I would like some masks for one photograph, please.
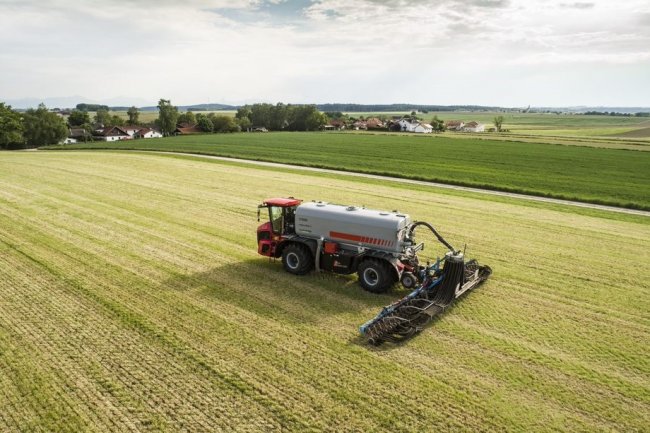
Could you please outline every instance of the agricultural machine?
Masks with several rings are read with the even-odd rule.
[[[399,281],[406,289],[415,289],[404,298],[386,307],[373,319],[361,326],[360,331],[373,345],[386,341],[398,341],[413,335],[460,296],[474,288],[489,277],[491,270],[488,266],[481,266],[475,260],[465,261],[463,253],[455,249],[428,223],[414,221],[406,214],[319,202],[305,202],[292,198],[271,198],[258,205],[258,221],[263,208],[268,211],[269,220],[257,228],[258,254],[272,258],[281,258],[284,269],[291,274],[302,275],[314,270],[346,274],[357,273],[360,285],[370,292],[383,293]],[[416,230],[426,228],[449,250],[445,256],[432,264],[421,265],[417,254],[424,249],[424,244],[415,241]]]

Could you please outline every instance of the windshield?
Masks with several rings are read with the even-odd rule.
[[[282,226],[283,222],[282,219],[282,208],[277,206],[270,206],[269,209],[270,214],[270,218],[272,225],[272,229],[274,233],[282,233]]]

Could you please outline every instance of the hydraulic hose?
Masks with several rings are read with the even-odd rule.
[[[409,229],[407,236],[408,238],[412,238],[414,232],[416,227],[421,226],[425,226],[435,235],[437,239],[451,251],[456,253],[456,250],[437,232],[433,226],[426,222],[422,221],[417,221],[412,223]]]

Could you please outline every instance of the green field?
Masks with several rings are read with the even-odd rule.
[[[153,122],[158,119],[159,115],[158,111],[141,111],[139,114],[139,121],[143,123],[149,123]],[[195,114],[199,114],[199,113],[207,115],[209,113],[215,113],[216,115],[220,115],[234,117],[236,111],[228,110],[221,110],[219,111],[194,111]],[[128,119],[127,111],[111,111],[109,115],[117,115],[126,120]]]
[[[59,149],[104,148],[182,151],[339,169],[434,181],[545,196],[650,210],[650,153],[613,149],[463,138],[429,135],[327,133],[218,134],[176,137],[162,139],[68,145]]]
[[[650,222],[648,218],[351,178],[300,173],[162,155],[109,152],[0,152],[0,432],[182,431],[646,431],[650,421]],[[468,245],[468,254],[493,267],[494,276],[407,344],[373,348],[358,337],[357,327],[405,292],[375,295],[361,291],[354,278],[328,275],[290,276],[279,265],[255,254],[256,205],[267,196],[290,196],[408,211],[416,219],[431,221],[453,245]],[[443,254],[444,250],[430,246],[428,255]]]

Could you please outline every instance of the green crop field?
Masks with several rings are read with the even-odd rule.
[[[429,135],[327,133],[215,134],[105,143],[80,144],[54,147],[63,149],[102,148],[182,151],[306,165],[444,182],[463,185],[637,208],[650,209],[650,153],[613,149],[465,138],[453,138]]]
[[[567,144],[590,145],[585,141],[580,139],[585,137],[595,139],[597,144],[604,142],[614,146],[630,144],[650,144],[650,120],[646,117],[636,117],[570,114],[537,113],[493,112],[467,111],[444,111],[440,112],[417,113],[418,117],[428,122],[435,116],[444,121],[457,120],[467,122],[476,121],[485,125],[486,129],[494,127],[493,122],[496,116],[503,116],[503,128],[510,132],[501,134],[483,133],[478,135],[492,137],[498,139],[515,137],[520,138],[533,137],[531,138],[544,137],[545,141],[550,137],[563,138],[561,144]],[[411,112],[398,112],[382,113],[364,112],[358,113],[352,112],[345,114],[355,117],[387,117],[407,115]]]
[[[646,431],[650,422],[650,224],[649,218],[331,175],[320,175],[153,154],[109,152],[0,152],[0,432],[251,431],[364,431],[416,432],[433,431]],[[255,252],[256,206],[266,196],[291,196],[405,211],[417,219],[432,222],[453,245],[467,245],[467,254],[494,268],[492,279],[451,308],[415,338],[402,345],[367,346],[356,328],[405,291],[376,295],[361,291],[354,278],[317,273],[297,278]],[[428,239],[427,255],[444,254],[444,250]]]
[[[139,115],[139,121],[143,123],[148,123],[153,122],[158,119],[159,115],[158,111],[141,111]],[[199,113],[207,115],[209,113],[215,113],[216,115],[220,115],[234,117],[236,112],[231,110],[221,110],[219,111],[194,111],[195,114],[199,114]],[[128,119],[128,115],[126,111],[111,111],[110,114],[113,115],[117,115],[124,119]]]

